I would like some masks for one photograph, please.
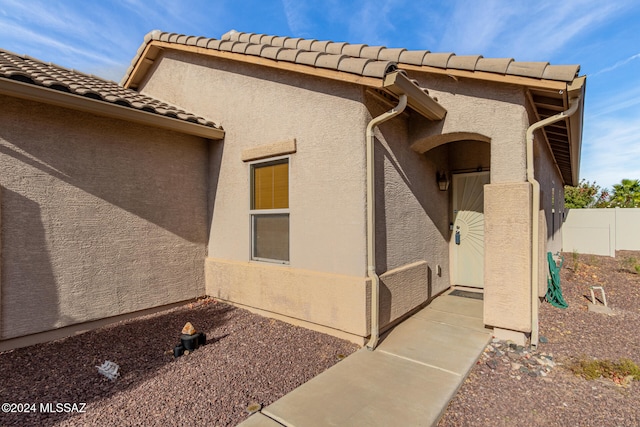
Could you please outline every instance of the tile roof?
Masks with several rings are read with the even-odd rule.
[[[546,62],[519,62],[511,58],[485,58],[479,55],[458,56],[452,53],[433,53],[427,50],[413,50],[337,42],[239,32],[232,30],[223,35],[220,39],[182,35],[155,30],[146,35],[145,40],[122,80],[123,84],[133,72],[136,64],[150,41],[154,40],[188,46],[193,46],[221,51],[233,52],[281,61],[341,71],[362,76],[382,78],[388,73],[406,65],[411,66],[493,73],[565,82],[571,82],[578,74],[580,65],[551,65]]]
[[[0,79],[7,79],[81,96],[104,102],[122,106],[213,128],[219,128],[215,123],[158,100],[123,87],[114,82],[42,61],[0,49]]]

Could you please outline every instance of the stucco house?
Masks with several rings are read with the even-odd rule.
[[[8,347],[90,326],[101,319],[113,320],[206,294],[258,312],[374,347],[381,332],[454,285],[484,293],[484,322],[500,336],[537,341],[537,307],[546,290],[546,252],[560,250],[564,185],[578,182],[585,84],[577,66],[565,66],[294,38],[231,31],[218,39],[154,32],[148,34],[119,85],[7,52],[0,52],[0,220],[0,346]]]

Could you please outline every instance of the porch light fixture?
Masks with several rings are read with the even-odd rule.
[[[446,172],[436,172],[436,181],[438,185],[440,191],[447,191],[449,187],[450,183],[449,177],[448,176]]]

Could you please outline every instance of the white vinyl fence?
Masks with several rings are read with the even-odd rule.
[[[562,227],[563,251],[615,257],[615,250],[640,250],[640,208],[608,208],[604,209],[571,209],[567,210],[565,221]]]

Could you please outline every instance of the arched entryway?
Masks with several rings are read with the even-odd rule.
[[[424,138],[412,144],[412,149],[432,160],[438,165],[438,176],[445,174],[450,185],[448,189],[449,195],[449,268],[452,285],[484,288],[484,186],[490,182],[490,138],[477,133],[467,132],[456,132]]]

